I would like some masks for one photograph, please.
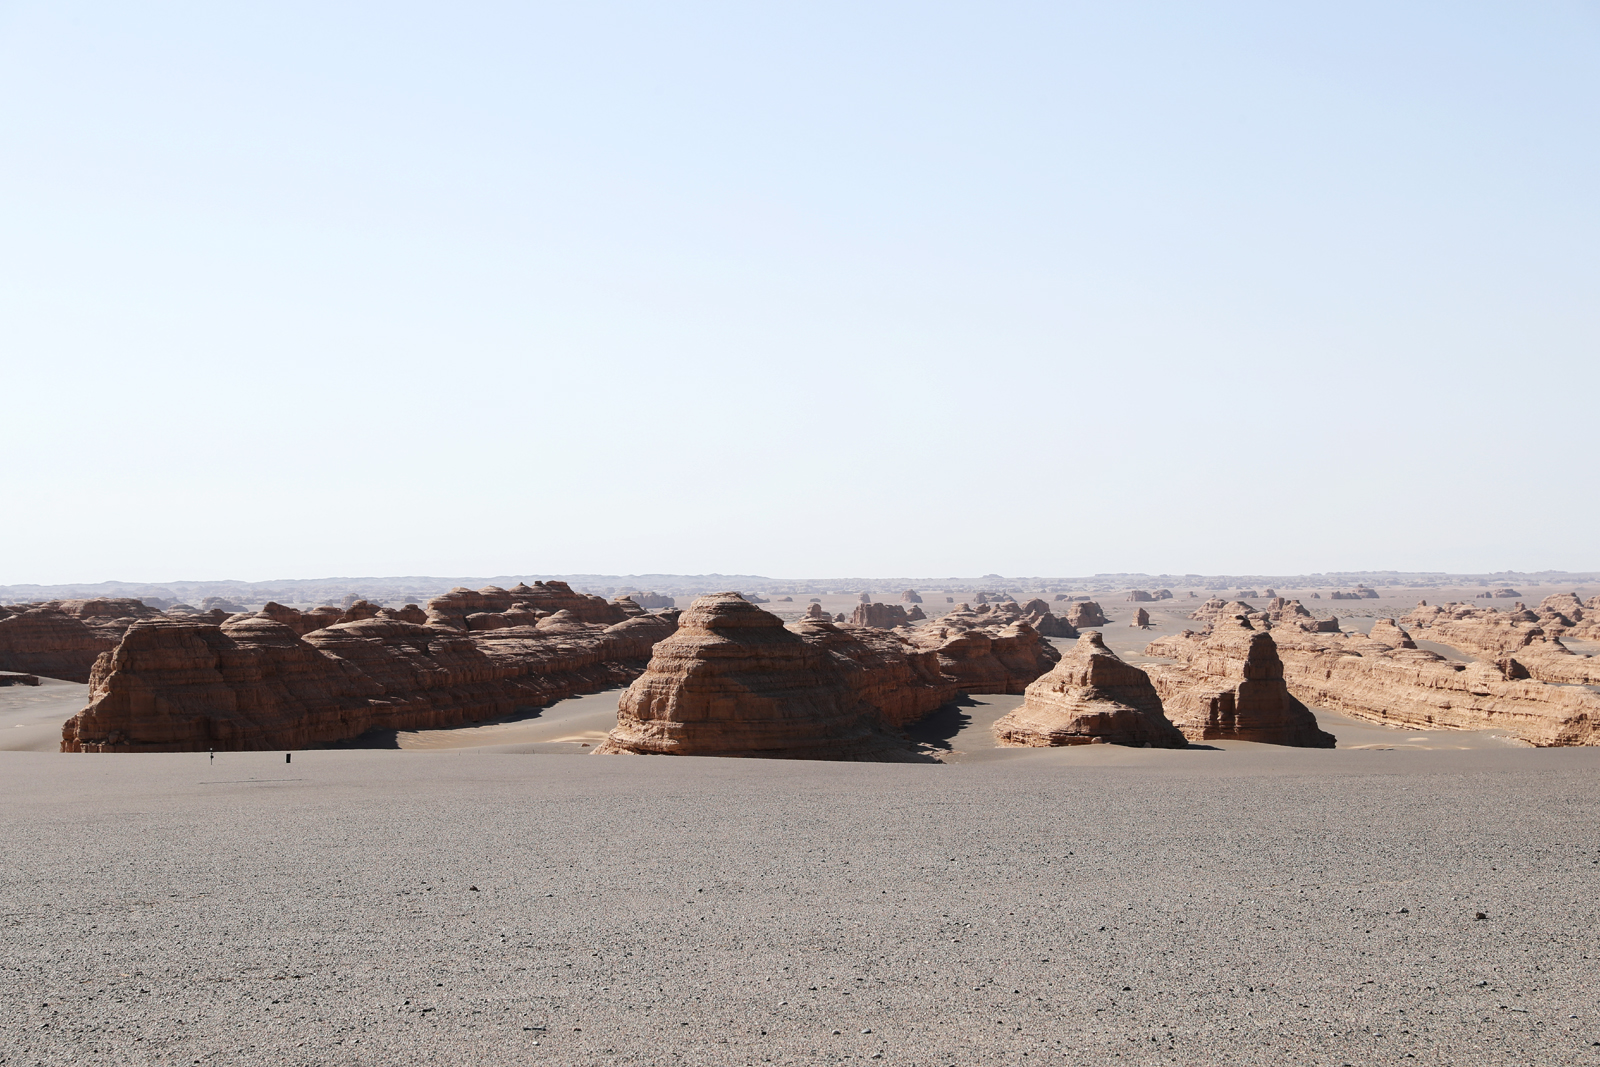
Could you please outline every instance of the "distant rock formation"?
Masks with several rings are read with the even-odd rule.
[[[659,594],[652,591],[648,592],[632,592],[627,594],[628,598],[646,610],[669,609],[675,607],[675,598]]]
[[[1433,652],[1411,646],[1407,636],[1376,625],[1377,640],[1360,634],[1323,634],[1287,629],[1272,631],[1289,690],[1299,701],[1368,721],[1414,729],[1503,729],[1537,746],[1600,744],[1600,695],[1582,687],[1549,685],[1535,681],[1508,677],[1506,671],[1488,662],[1455,663]],[[1204,636],[1191,632],[1151,642],[1146,654],[1173,659],[1182,667],[1201,655],[1209,656]],[[1222,676],[1218,669],[1205,668],[1206,676]]]
[[[36,675],[22,673],[0,672],[0,687],[17,686],[37,686],[41,685],[40,678]]]
[[[808,607],[805,616],[807,618],[827,621],[831,621],[831,616],[817,602],[813,601]]]
[[[570,611],[585,623],[607,625],[623,621],[630,615],[617,604],[599,596],[574,592],[567,583],[558,581],[539,581],[532,587],[520,583],[509,590],[488,586],[476,591],[459,587],[429,601],[427,613],[428,624],[466,631],[503,627],[507,625],[531,625],[543,617],[564,610]]]
[[[900,598],[903,603],[914,604],[919,604],[923,603],[922,597],[913,589],[907,589],[902,592]]]
[[[1155,599],[1149,591],[1139,589],[1131,590],[1125,600],[1138,603],[1153,602]]]
[[[1169,589],[1163,588],[1156,591],[1152,594],[1153,599],[1157,601],[1174,599],[1174,593]]]
[[[1426,640],[1444,644],[1493,662],[1509,678],[1531,678],[1545,683],[1573,685],[1600,685],[1600,661],[1575,654],[1563,644],[1557,632],[1575,629],[1572,622],[1555,611],[1545,613],[1557,624],[1547,628],[1541,615],[1524,609],[1509,613],[1486,607],[1452,603],[1441,607],[1421,603],[1399,623]]]
[[[1147,610],[1143,608],[1138,608],[1134,622],[1129,624],[1140,629],[1150,629],[1151,625],[1150,616]]]
[[[1203,636],[1190,632],[1152,642],[1146,654],[1177,660],[1177,666],[1152,666],[1150,673],[1171,721],[1192,742],[1211,740],[1239,740],[1300,747],[1333,748],[1336,738],[1320,729],[1312,712],[1290,693],[1284,679],[1284,667],[1271,633],[1255,629],[1241,616]]]
[[[1103,743],[1172,748],[1185,746],[1185,739],[1164,714],[1161,701],[1146,672],[1121,660],[1105,644],[1099,632],[1081,636],[1076,644],[1049,672],[1026,687],[1024,705],[995,722],[993,732],[1000,745],[1042,747]]]
[[[1261,595],[1255,590],[1240,590],[1236,596],[1241,600],[1257,598]]]
[[[158,617],[135,622],[114,649],[100,655],[90,676],[90,704],[63,727],[62,751],[117,752],[295,748],[349,739],[374,728],[417,729],[451,726],[510,714],[518,706],[538,706],[564,697],[623,683],[640,674],[654,644],[672,633],[676,623],[667,615],[643,615],[612,624],[586,623],[564,609],[533,626],[513,626],[473,632],[379,615],[314,629],[303,635],[266,613],[234,615],[222,623]]]
[[[899,605],[891,605],[880,603],[861,603],[855,608],[849,621],[851,626],[867,626],[885,629],[908,625],[910,620],[906,609]]]
[[[908,622],[925,621],[927,617],[920,605],[913,605],[906,615]]]
[[[859,594],[858,602],[864,604],[870,604],[872,600],[870,592],[863,592]]]
[[[1108,625],[1109,621],[1103,613],[1098,603],[1092,600],[1086,600],[1071,603],[1064,616],[1066,623],[1073,628],[1084,628]]]
[[[851,679],[863,670],[818,640],[785,628],[781,620],[731,593],[699,597],[681,618],[679,631],[656,647],[647,669],[626,691],[619,704],[618,725],[595,752],[901,762],[918,759],[908,742],[893,733]]]
[[[1359,584],[1353,591],[1335,591],[1330,594],[1330,599],[1342,600],[1379,599],[1379,593],[1372,588]]]

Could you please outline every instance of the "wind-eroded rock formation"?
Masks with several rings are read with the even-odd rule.
[[[888,728],[878,709],[866,700],[865,667],[827,645],[839,629],[821,621],[802,623],[812,635],[786,629],[781,619],[729,592],[701,597],[681,616],[678,632],[657,646],[645,672],[631,684],[620,701],[617,726],[596,752],[902,762],[918,759],[908,742]]]
[[[1399,621],[1416,637],[1443,644],[1491,661],[1509,678],[1528,678],[1555,684],[1600,685],[1600,661],[1571,652],[1557,634],[1573,631],[1576,625],[1570,618],[1550,608],[1538,614],[1523,608],[1514,612],[1502,612],[1492,607],[1479,608],[1466,604],[1430,606],[1424,601]],[[1577,611],[1580,621],[1583,617],[1580,606]]]
[[[654,643],[675,629],[671,617],[642,615],[611,624],[581,622],[572,612],[559,611],[533,626],[494,627],[481,633],[408,621],[395,612],[317,628],[302,635],[276,617],[281,611],[234,615],[221,624],[161,617],[136,621],[113,650],[100,655],[90,676],[90,704],[63,727],[62,751],[174,751],[303,747],[354,738],[370,729],[438,728],[508,715],[518,706],[532,706],[626,682],[641,671]]]
[[[1191,743],[1208,740],[1241,740],[1299,747],[1332,748],[1336,738],[1319,728],[1313,712],[1291,694],[1284,679],[1284,666],[1271,633],[1255,629],[1241,615],[1203,635],[1190,631],[1155,641],[1146,648],[1146,654],[1177,660],[1177,666],[1153,666],[1148,670],[1170,719]]]
[[[532,587],[520,583],[508,590],[491,585],[477,591],[459,587],[428,602],[427,619],[429,624],[467,631],[535,624],[543,618],[564,610],[586,623],[609,625],[644,612],[637,602],[625,597],[610,601],[598,596],[574,592],[567,583],[553,580],[536,582]]]
[[[160,617],[162,613],[133,598],[97,598],[81,600],[62,600],[0,608],[0,670],[16,671],[81,683],[87,682],[97,656],[114,647],[129,627],[139,619]]]
[[[1145,672],[1121,660],[1104,643],[1101,633],[1085,633],[1053,669],[1026,687],[1024,705],[997,721],[992,729],[1000,745],[1042,747],[1103,743],[1159,747],[1185,747],[1185,739],[1164,714],[1161,700]]]
[[[1508,677],[1506,671],[1488,662],[1459,663],[1417,647],[1404,630],[1387,620],[1375,625],[1371,637],[1358,634],[1319,634],[1286,629],[1272,631],[1290,692],[1300,701],[1369,721],[1410,728],[1503,729],[1537,746],[1600,744],[1600,694],[1578,686],[1554,686],[1523,678]],[[1154,641],[1146,650],[1149,655],[1177,659],[1180,665],[1207,652],[1193,633]]]
[[[1065,623],[1074,628],[1084,628],[1108,625],[1109,621],[1096,601],[1088,600],[1070,603],[1067,607],[1064,615]]]
[[[1017,608],[957,612],[954,619],[915,629],[834,624],[819,607],[788,629],[775,617],[727,593],[700,598],[682,618],[679,633],[656,648],[649,667],[622,698],[617,727],[597,751],[812,759],[895,760],[919,758],[893,728],[918,720],[961,693],[1017,693],[1050,668],[1060,654],[1030,626]]]
[[[875,602],[873,603],[861,603],[856,606],[849,621],[851,626],[865,626],[883,629],[891,629],[897,626],[906,626],[912,621],[906,607]]]

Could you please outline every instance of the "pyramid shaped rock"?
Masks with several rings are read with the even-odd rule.
[[[1335,738],[1318,727],[1314,714],[1289,692],[1284,679],[1285,669],[1272,635],[1254,628],[1241,616],[1203,636],[1187,633],[1167,642],[1190,641],[1203,647],[1185,666],[1161,666],[1150,671],[1170,718],[1190,741],[1239,740],[1299,747],[1334,748]],[[1150,653],[1164,655],[1152,644]]]
[[[1162,747],[1185,747],[1185,739],[1164,714],[1160,697],[1144,671],[1123,661],[1106,646],[1099,632],[1085,633],[1052,670],[1027,686],[1022,707],[996,721],[994,733],[1001,745],[1040,747],[1101,743]]]
[[[678,632],[656,646],[647,670],[627,689],[620,701],[617,726],[596,752],[899,762],[918,760],[909,743],[889,730],[852,678],[853,666],[816,640],[785,628],[783,621],[731,592],[700,597],[680,618]]]

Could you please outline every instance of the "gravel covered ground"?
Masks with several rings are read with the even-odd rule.
[[[916,767],[495,752],[336,751],[205,755],[92,756],[0,751],[6,834],[0,881],[0,1064],[743,1064],[854,1061],[903,1065],[1168,1063],[1189,1064],[1599,1064],[1600,750],[1300,750],[1233,745],[1178,752],[1092,748],[1022,752],[1005,759]]]

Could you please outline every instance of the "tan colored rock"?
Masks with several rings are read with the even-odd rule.
[[[1290,693],[1304,703],[1369,721],[1415,729],[1502,729],[1537,746],[1600,744],[1600,695],[1582,687],[1548,685],[1534,681],[1507,677],[1505,671],[1488,662],[1456,663],[1427,650],[1391,645],[1392,637],[1377,641],[1360,634],[1319,634],[1286,630],[1272,632]],[[1207,649],[1202,635],[1189,633],[1152,642],[1146,653],[1177,660],[1180,666]]]
[[[1149,672],[1170,719],[1189,741],[1236,740],[1300,747],[1333,748],[1336,738],[1320,729],[1313,713],[1291,694],[1284,679],[1284,666],[1271,633],[1254,629],[1242,615],[1225,624],[1220,622],[1206,635],[1189,631],[1151,643],[1145,654],[1177,660],[1177,665],[1152,667]]]
[[[1100,633],[1092,632],[1081,636],[1075,646],[1047,673],[1026,687],[1024,705],[996,722],[992,731],[1002,746],[1044,747],[1102,743],[1158,747],[1185,747],[1185,739],[1163,713],[1161,700],[1145,672],[1121,660],[1106,646]]]
[[[571,611],[586,623],[610,625],[627,619],[629,612],[602,597],[574,592],[566,582],[541,580],[531,587],[521,583],[509,590],[491,586],[475,591],[460,587],[429,601],[427,611],[428,624],[462,630],[473,629],[469,620],[476,616],[511,615],[515,625],[531,624],[527,621],[563,610]],[[501,620],[479,618],[482,628],[501,628]]]
[[[1509,678],[1529,678],[1553,684],[1600,685],[1600,661],[1571,652],[1557,635],[1544,628],[1538,615],[1525,609],[1504,613],[1493,608],[1454,603],[1430,608],[1424,601],[1400,621],[1411,629],[1413,635],[1492,661]],[[1570,623],[1560,629],[1571,629]]]
[[[914,604],[920,604],[924,601],[915,589],[908,589],[903,591],[900,598],[903,603]]]
[[[910,620],[906,609],[899,605],[891,605],[880,603],[860,603],[855,609],[849,621],[850,626],[867,626],[885,629],[908,625]]]
[[[1151,623],[1150,616],[1147,610],[1143,608],[1138,608],[1135,619],[1130,625],[1142,629],[1147,629],[1151,628]]]
[[[381,616],[314,629],[303,636],[263,613],[238,615],[222,624],[161,618],[136,621],[115,649],[100,656],[90,680],[90,704],[63,727],[62,751],[172,751],[292,748],[346,740],[372,729],[416,729],[446,727],[510,714],[517,706],[537,706],[581,692],[590,692],[627,682],[641,672],[655,642],[672,633],[674,622],[663,615],[632,618],[610,625],[580,623],[570,611],[545,632],[533,627],[507,627],[476,634]]]
[[[1090,627],[1108,625],[1109,621],[1096,601],[1089,600],[1070,603],[1063,616],[1069,626],[1079,629]]]
[[[891,732],[849,677],[855,670],[822,643],[785,628],[781,620],[731,593],[700,597],[681,617],[678,633],[657,645],[647,670],[626,691],[619,704],[618,725],[595,752],[903,762],[918,759],[907,741]]]
[[[1125,600],[1138,603],[1154,602],[1154,598],[1151,593],[1145,590],[1136,589],[1130,591]]]

